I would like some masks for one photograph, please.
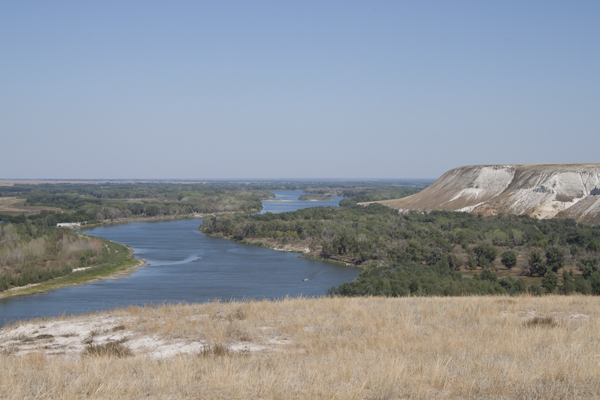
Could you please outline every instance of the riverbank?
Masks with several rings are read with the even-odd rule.
[[[197,398],[199,393],[208,398],[278,398],[301,399],[330,398],[350,399],[443,398],[449,399],[476,398],[595,398],[600,389],[597,341],[600,328],[600,298],[587,296],[503,297],[499,296],[472,297],[407,298],[309,298],[257,301],[131,307],[81,316],[24,321],[0,329],[0,399],[40,398],[121,398],[126,399]]]
[[[205,233],[208,237],[209,236],[221,239],[232,240],[236,242],[254,246],[265,247],[273,250],[301,254],[299,257],[302,258],[316,260],[333,263],[339,265],[362,268],[363,266],[350,263],[344,260],[333,257],[323,257],[321,251],[311,251],[309,247],[309,242],[307,241],[282,244],[275,240],[269,238],[253,239],[246,239],[239,241],[227,237],[216,235],[209,235]]]
[[[102,239],[109,250],[116,252],[123,251],[127,252],[127,256],[122,259],[117,265],[95,266],[86,267],[85,269],[74,270],[71,274],[48,281],[35,284],[30,284],[25,286],[12,288],[4,292],[0,293],[0,299],[33,294],[45,293],[49,291],[63,287],[80,285],[96,281],[108,279],[118,279],[130,275],[136,269],[146,265],[146,261],[141,259],[137,259],[133,257],[133,250],[127,246]]]
[[[330,195],[319,195],[315,194],[315,195],[308,194],[306,195],[299,196],[298,200],[303,201],[327,201],[334,200],[334,197]]]
[[[124,218],[117,218],[103,221],[93,224],[88,224],[80,226],[83,229],[88,228],[92,228],[100,226],[107,226],[117,224],[136,222],[157,222],[170,220],[191,219],[196,218],[201,219],[209,216],[235,214],[251,214],[259,211],[249,211],[245,212],[237,211],[226,212],[208,213],[199,213],[176,215],[148,216],[140,216]]]

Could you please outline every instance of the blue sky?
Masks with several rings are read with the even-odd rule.
[[[436,178],[448,169],[469,164],[600,162],[600,1],[239,1],[104,1],[98,2],[30,1],[0,3],[0,178],[105,179],[145,178],[164,179],[291,178]]]

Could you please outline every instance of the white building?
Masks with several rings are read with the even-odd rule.
[[[81,223],[77,222],[75,223],[57,223],[57,227],[77,227],[81,225]]]

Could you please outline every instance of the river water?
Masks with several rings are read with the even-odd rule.
[[[328,288],[356,278],[359,272],[357,268],[341,266],[321,261],[298,258],[298,254],[283,252],[209,237],[197,231],[202,219],[187,219],[156,222],[138,222],[85,229],[85,233],[129,245],[134,249],[136,257],[144,259],[149,263],[123,279],[112,279],[56,289],[46,293],[0,299],[0,326],[10,321],[36,317],[75,314],[130,305],[182,302],[204,302],[214,300],[274,298],[305,296],[323,296]],[[277,201],[264,201],[264,212],[282,212],[317,206],[337,206],[341,197],[322,202],[309,202],[296,200],[303,192],[275,192]]]

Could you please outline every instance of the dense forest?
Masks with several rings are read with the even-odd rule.
[[[598,269],[598,257],[600,250],[600,227],[580,225],[571,220],[538,220],[523,216],[503,215],[488,217],[466,213],[451,212],[412,213],[400,214],[394,210],[376,203],[364,207],[351,200],[341,200],[339,208],[322,207],[299,210],[291,213],[207,217],[199,229],[207,234],[252,243],[280,247],[291,244],[305,248],[314,256],[360,265],[364,268],[357,280],[343,285],[330,292],[345,295],[443,295],[501,293],[517,294],[527,289],[534,294],[560,291],[600,294],[600,273]]]
[[[43,219],[32,220],[26,219],[20,223],[0,223],[0,293],[8,289],[51,280],[75,273],[83,275],[103,269],[110,269],[122,264],[130,254],[126,246],[87,236],[65,228],[49,227]]]

